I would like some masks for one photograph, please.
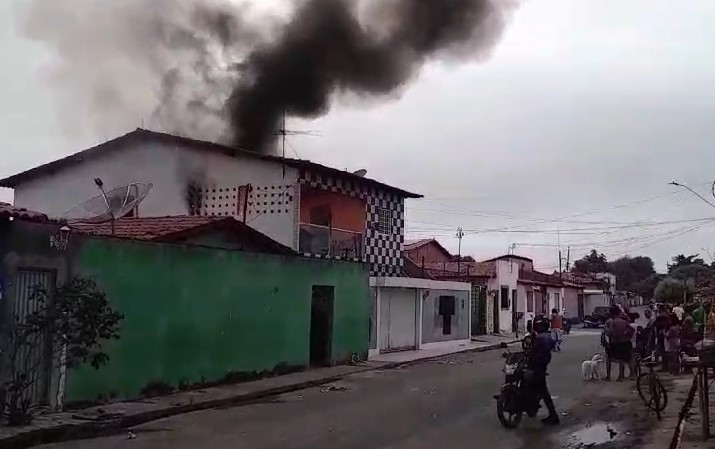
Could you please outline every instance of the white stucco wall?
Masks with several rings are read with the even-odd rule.
[[[510,309],[501,309],[501,299],[499,302],[500,309],[499,314],[499,332],[504,333],[509,333],[513,331],[512,326],[512,311],[516,309],[512,296],[513,290],[517,289],[517,300],[521,300],[521,296],[518,292],[518,279],[520,264],[520,260],[496,260],[497,275],[496,278],[489,281],[489,289],[495,289],[500,292],[502,286],[507,286],[509,289]]]
[[[207,187],[238,186],[250,183],[259,186],[284,185],[297,185],[298,171],[286,166],[284,178],[282,165],[247,157],[232,157],[204,150],[198,150],[152,142],[109,151],[105,154],[60,170],[56,173],[39,177],[15,187],[15,205],[47,213],[52,216],[61,216],[69,209],[99,193],[93,181],[97,177],[102,179],[107,189],[134,182],[152,182],[154,186],[148,197],[139,206],[139,217],[153,216],[184,215],[188,213],[186,201],[186,185],[189,179],[195,178]],[[297,228],[296,221],[299,199],[296,192],[293,202],[282,208],[290,211],[278,214],[247,217],[249,225],[285,245],[295,248],[297,243]]]
[[[376,342],[369,350],[369,356],[373,357],[389,350],[410,347],[413,341],[416,349],[422,349],[423,345],[436,345],[458,341],[468,342],[470,333],[471,306],[470,302],[471,284],[467,283],[414,278],[394,277],[370,277],[370,288],[374,290],[374,323],[375,335],[371,338]],[[465,310],[463,322],[457,321],[459,330],[455,332],[454,340],[435,342],[429,339],[430,343],[423,343],[423,327],[425,299],[431,295],[436,296],[449,293],[454,294],[459,300],[458,311]]]
[[[557,308],[560,314],[562,310],[564,302],[564,293],[563,288],[551,287],[547,287],[547,291],[549,296],[549,301],[548,312],[550,313],[552,309]],[[559,298],[559,307],[556,307],[556,301],[555,296],[558,292]]]
[[[533,311],[528,313],[527,302],[527,292],[532,291],[532,287],[519,284],[517,289],[518,291],[518,300],[517,311],[524,312],[524,317],[519,324],[520,326],[520,330],[525,330],[527,321],[533,320],[535,314]]]

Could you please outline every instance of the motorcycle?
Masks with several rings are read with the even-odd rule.
[[[506,344],[502,343],[501,347],[507,350],[502,355],[505,360],[503,371],[505,375],[505,381],[500,390],[499,394],[494,396],[497,402],[497,415],[500,422],[504,427],[512,429],[518,427],[525,412],[529,417],[535,417],[540,407],[540,396],[529,386],[530,380],[533,376],[533,372],[527,368],[530,349],[533,344],[533,336],[528,335],[522,343],[523,351],[511,352]]]
[[[564,328],[564,332],[566,335],[570,334],[571,326],[572,326],[569,320],[564,319],[563,328]]]

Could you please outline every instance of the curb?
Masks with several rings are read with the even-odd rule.
[[[393,369],[430,361],[455,354],[487,352],[499,348],[501,343],[403,362],[392,362],[378,366],[370,367],[339,375],[239,395],[231,397],[175,406],[164,409],[141,413],[120,418],[102,421],[91,421],[79,424],[68,424],[34,430],[12,436],[0,440],[0,449],[10,448],[19,449],[45,444],[56,443],[105,436],[114,435],[123,430],[149,422],[178,415],[210,409],[245,405],[249,405],[278,395],[315,387],[339,381],[348,376],[364,372]],[[518,340],[504,342],[510,344],[518,342]]]

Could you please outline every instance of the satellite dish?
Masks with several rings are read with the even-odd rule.
[[[361,169],[359,170],[354,172],[353,175],[360,177],[365,177],[367,174],[367,170],[365,169]]]
[[[61,217],[71,223],[89,223],[96,224],[116,220],[130,213],[148,194],[153,186],[153,183],[132,183],[104,192],[92,198],[87,201],[72,208]]]

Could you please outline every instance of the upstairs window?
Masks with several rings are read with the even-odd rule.
[[[377,228],[379,233],[387,235],[392,233],[392,215],[390,209],[380,208],[378,210],[378,226]]]
[[[310,224],[328,227],[331,225],[331,211],[329,206],[325,205],[320,205],[322,206],[317,206],[310,209]]]

